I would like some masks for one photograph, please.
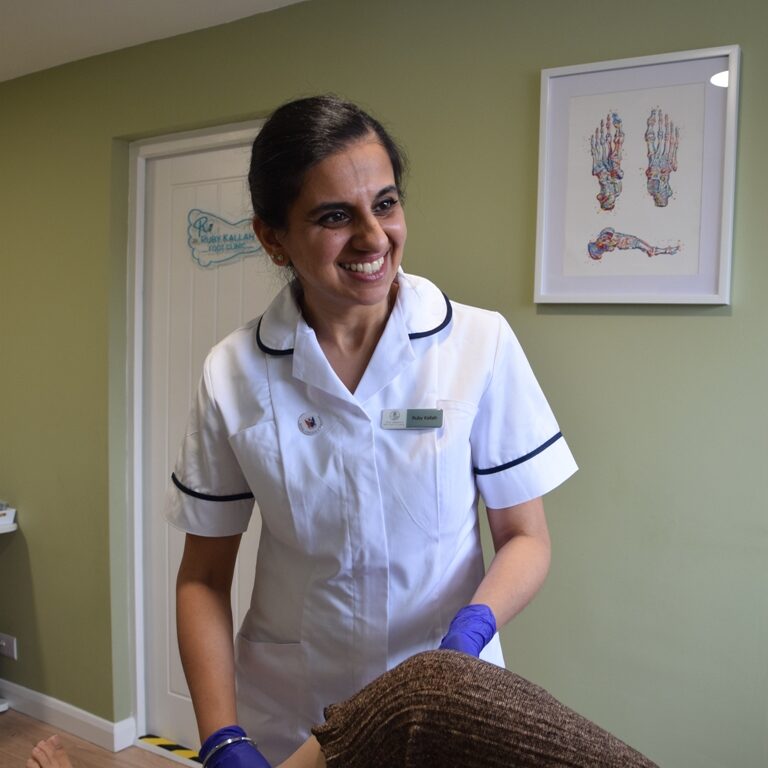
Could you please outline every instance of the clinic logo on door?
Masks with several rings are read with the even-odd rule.
[[[212,268],[245,256],[255,255],[263,250],[252,229],[250,218],[235,222],[231,222],[215,214],[198,209],[191,209],[188,214],[187,241],[193,258],[201,267]]]

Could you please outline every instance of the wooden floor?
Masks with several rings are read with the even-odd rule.
[[[0,714],[0,768],[24,768],[32,747],[39,741],[58,733],[68,753],[74,768],[178,768],[180,763],[154,754],[138,747],[130,747],[118,753],[112,753],[32,718],[10,709]]]

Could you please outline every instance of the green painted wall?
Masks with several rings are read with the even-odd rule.
[[[581,472],[547,501],[555,547],[553,570],[542,594],[504,634],[509,664],[668,766],[760,766],[768,764],[768,484],[765,471],[768,379],[764,180],[768,175],[765,147],[768,6],[760,0],[617,1],[602,8],[584,0],[439,0],[393,0],[385,4],[347,0],[315,0],[248,20],[99,57],[0,84],[0,494],[20,508],[21,532],[0,538],[0,630],[19,637],[20,661],[0,660],[0,676],[115,721],[130,714],[127,519],[125,507],[125,272],[128,140],[264,115],[286,98],[329,89],[364,103],[391,126],[411,154],[408,268],[436,279],[452,297],[502,310],[517,329],[581,465]],[[540,68],[730,44],[742,45],[741,119],[736,210],[733,303],[730,308],[535,307],[532,302]]]

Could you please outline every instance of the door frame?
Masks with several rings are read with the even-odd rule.
[[[145,683],[146,665],[144,551],[144,485],[142,454],[144,436],[142,426],[144,361],[144,291],[146,192],[146,167],[149,160],[193,152],[240,146],[250,143],[265,120],[252,120],[134,141],[129,145],[129,194],[127,273],[126,416],[127,430],[126,463],[126,487],[128,518],[128,539],[127,543],[131,597],[131,620],[129,624],[133,649],[131,676],[132,709],[135,729],[131,743],[141,746],[138,737],[146,732],[147,695]]]

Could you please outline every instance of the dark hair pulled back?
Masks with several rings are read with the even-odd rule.
[[[356,105],[332,95],[321,95],[291,101],[278,108],[267,121],[253,143],[248,182],[254,212],[266,225],[283,230],[287,225],[288,210],[298,196],[306,173],[312,166],[369,134],[374,134],[388,153],[392,165],[397,192],[403,197],[403,180],[406,164],[404,153],[379,122]]]

